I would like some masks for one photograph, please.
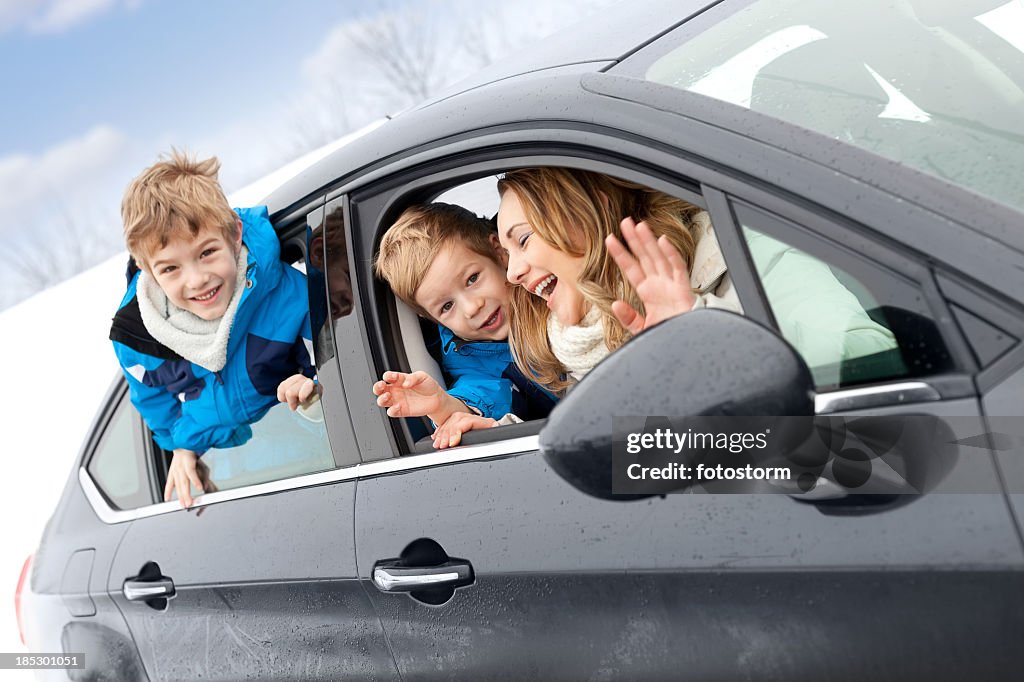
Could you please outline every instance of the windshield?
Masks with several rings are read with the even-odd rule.
[[[713,97],[811,129],[950,181],[1019,208],[1024,208],[1024,0],[840,0],[759,0],[739,9],[655,61],[645,72],[649,80]]]

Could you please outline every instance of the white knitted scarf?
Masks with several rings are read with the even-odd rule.
[[[604,331],[599,308],[592,305],[589,311],[578,324],[566,327],[559,322],[554,314],[549,314],[547,325],[548,339],[552,352],[574,380],[579,381],[599,362],[610,353],[604,341]]]
[[[177,307],[171,302],[152,276],[144,271],[140,272],[137,288],[137,297],[142,320],[148,332],[159,342],[193,363],[214,372],[220,371],[226,364],[229,334],[246,281],[248,249],[242,245],[237,258],[237,271],[234,292],[225,312],[219,319],[205,320],[191,312]]]

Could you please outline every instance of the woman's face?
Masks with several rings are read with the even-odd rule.
[[[586,312],[587,305],[577,286],[583,268],[584,257],[572,255],[558,249],[536,235],[526,217],[518,196],[513,190],[506,190],[502,197],[497,218],[500,244],[508,252],[507,280],[523,287],[532,294],[543,298],[558,321],[565,327],[578,324]]]

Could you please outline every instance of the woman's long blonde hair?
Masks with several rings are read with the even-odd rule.
[[[498,181],[499,195],[512,190],[519,199],[533,233],[558,250],[585,258],[580,278],[576,284],[584,299],[600,311],[606,345],[613,352],[628,340],[629,334],[612,312],[611,305],[617,299],[625,300],[643,315],[644,310],[638,296],[606,249],[603,239],[612,233],[625,243],[619,226],[624,217],[647,222],[656,236],[665,235],[681,254],[688,267],[692,269],[695,244],[690,227],[692,219],[701,209],[689,203],[639,184],[588,171],[562,168],[531,168],[511,171]],[[560,392],[571,385],[565,369],[551,351],[547,334],[547,324],[550,311],[542,299],[517,286],[512,293],[509,340],[516,363],[523,372],[551,391]]]

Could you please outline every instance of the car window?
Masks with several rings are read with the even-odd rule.
[[[332,469],[335,463],[329,444],[322,405],[318,400],[307,407],[301,407],[293,412],[282,404],[275,405],[258,421],[251,424],[252,437],[241,446],[229,448],[212,448],[202,455],[202,461],[209,469],[209,476],[218,490],[226,490]],[[321,264],[319,259],[311,255],[289,265],[307,274],[307,284],[310,290],[311,319],[315,320],[317,315],[312,306],[314,300],[322,302],[324,296],[314,297],[314,288],[323,291],[323,275],[316,266]],[[323,248],[323,243],[313,243],[320,235],[307,232],[299,238],[306,243],[306,254],[316,247]],[[340,237],[344,249],[344,233]]]
[[[472,211],[476,214],[490,218],[497,213],[500,202],[500,198],[495,188],[499,175],[489,175],[469,182],[454,186],[435,198],[433,201],[459,205]]]
[[[394,322],[384,329],[386,355],[396,359],[386,359],[380,370],[397,368],[402,371],[424,370],[433,375],[439,375],[438,384],[451,387],[454,376],[445,368],[436,323],[417,324],[412,311],[398,300],[384,282],[380,290],[398,310]],[[403,210],[417,204],[430,203],[449,203],[458,205],[476,215],[491,218],[497,213],[500,199],[496,186],[500,174],[490,174],[465,182],[443,186],[424,182],[425,189],[413,187],[402,201],[389,202],[388,209],[376,226],[377,243]],[[499,428],[472,431],[463,435],[461,443],[470,445],[537,434],[544,419],[534,418],[521,423],[503,425]],[[409,453],[433,452],[432,444],[427,436],[433,429],[428,421],[419,418],[405,419],[404,434],[410,440]],[[662,183],[658,190],[703,208],[703,198],[698,194],[682,191]],[[708,293],[718,293],[711,288],[720,280],[725,268],[724,259],[706,264]],[[619,173],[603,167],[600,172],[630,182]],[[708,248],[706,253],[711,254],[716,249]],[[728,296],[734,297],[730,289]]]
[[[201,455],[201,462],[208,470],[209,479],[213,485],[207,492],[227,490],[285,479],[334,468],[336,464],[329,444],[322,402],[317,399],[293,412],[285,404],[275,403],[259,420],[248,424],[252,435],[240,446],[224,448],[211,448]],[[296,234],[282,240],[282,256],[291,267],[305,274],[311,307],[310,315],[313,320],[323,320],[327,314],[324,292],[325,279],[320,258],[306,255],[313,248],[319,248],[318,254],[323,254],[324,242],[322,232],[314,234],[307,228],[303,230],[292,230]],[[154,441],[153,447],[164,464],[164,472],[171,459],[171,453],[161,450]],[[310,329],[318,328],[315,321]],[[319,357],[321,365],[325,358]]]
[[[815,236],[780,218],[749,206],[738,204],[733,205],[760,282],[781,334],[795,347],[810,368],[818,391],[872,382],[939,373],[952,367],[951,359],[917,285]]]
[[[325,430],[323,413],[317,402],[308,410],[292,412],[284,405],[275,406],[258,422],[252,424],[253,437],[241,446],[223,449],[214,448],[204,454],[201,459],[210,469],[210,477],[220,491],[277,480],[330,469],[335,466]]]
[[[974,2],[959,0],[867,1],[839,3],[816,0],[761,0],[752,3],[728,2],[701,16],[697,23],[715,22],[694,36],[695,27],[686,25],[664,41],[670,51],[657,44],[643,74],[649,80],[694,92],[757,111],[824,134],[1019,207],[1024,207],[1024,2]]]
[[[152,503],[151,494],[148,487],[144,456],[140,447],[141,441],[137,436],[136,425],[139,421],[139,415],[125,395],[121,400],[106,426],[100,441],[87,466],[87,471],[108,500],[118,509],[130,509]]]

